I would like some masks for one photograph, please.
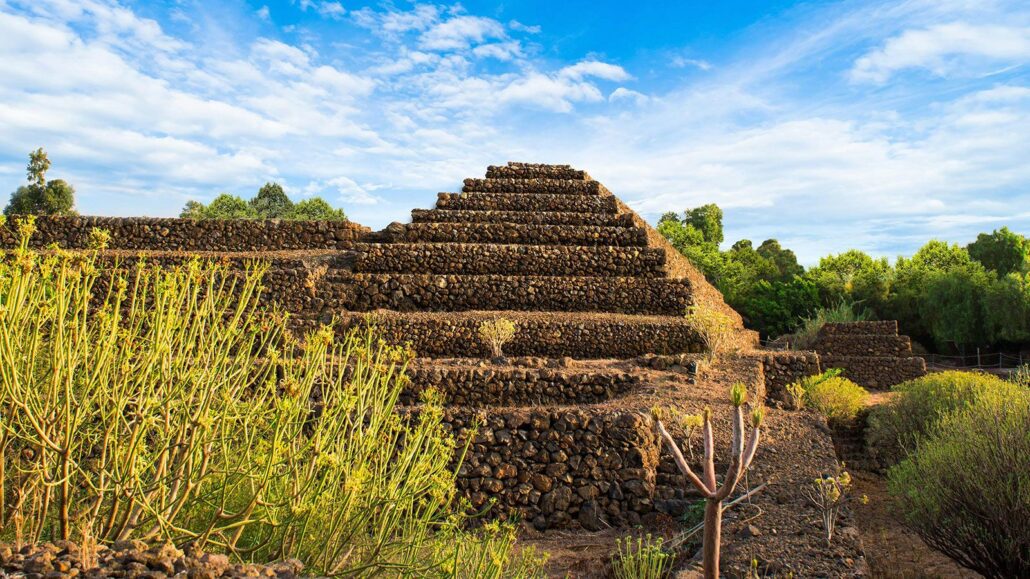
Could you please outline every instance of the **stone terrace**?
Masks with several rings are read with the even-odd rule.
[[[926,374],[925,359],[913,355],[910,337],[898,335],[897,321],[863,321],[847,323],[828,323],[821,328],[814,348],[819,354],[823,368],[842,368],[849,379],[865,387],[882,389]]]
[[[596,531],[677,516],[694,498],[659,447],[648,410],[653,404],[672,404],[697,413],[704,404],[715,407],[720,436],[726,433],[726,382],[700,384],[690,368],[703,346],[682,315],[690,304],[705,303],[732,317],[740,346],[750,350],[758,341],[705,278],[659,234],[585,172],[567,166],[511,163],[488,168],[485,179],[466,179],[461,193],[440,193],[434,209],[415,209],[410,224],[394,224],[377,233],[351,223],[249,221],[205,222],[177,219],[52,218],[40,221],[39,247],[56,242],[68,248],[84,247],[90,227],[105,227],[113,232],[108,258],[127,264],[144,256],[150,263],[179,263],[192,256],[211,257],[237,268],[256,258],[272,262],[265,279],[266,298],[289,311],[297,332],[336,320],[338,331],[373,322],[390,341],[411,344],[419,357],[408,370],[412,381],[401,401],[416,407],[419,391],[433,386],[445,394],[448,422],[459,436],[467,436],[473,423],[481,425],[459,474],[457,484],[477,509],[492,505],[491,515],[504,518],[514,515],[539,530],[569,528]],[[768,448],[759,452],[760,472],[788,472],[807,481],[834,461],[828,435],[806,418],[795,428],[789,415],[774,414]],[[736,365],[758,401],[781,390],[786,383],[820,368],[815,354],[764,352],[739,358]],[[515,338],[505,347],[506,360],[491,361],[476,331],[482,321],[505,317],[519,325]],[[791,504],[770,493],[757,499],[768,510],[791,511]],[[798,536],[818,549],[819,534],[804,535],[798,526]],[[14,235],[0,227],[0,246],[10,246]],[[786,441],[796,439],[813,446],[811,451]]]

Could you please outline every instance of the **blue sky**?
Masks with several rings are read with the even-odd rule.
[[[883,2],[467,2],[456,4],[303,0],[203,2],[199,1],[0,0],[0,193],[21,185],[29,149],[44,145],[54,164],[51,175],[74,183],[81,213],[174,216],[188,199],[208,200],[224,190],[249,197],[267,180],[281,181],[295,199],[318,194],[343,207],[354,220],[376,228],[407,219],[411,208],[433,206],[436,192],[457,190],[463,177],[481,175],[487,165],[513,160],[571,164],[586,169],[652,222],[663,213],[714,201],[724,208],[727,240],[777,238],[809,265],[825,254],[858,247],[875,255],[909,254],[930,237],[966,243],[978,232],[1003,226],[1030,234],[1030,7],[1024,1],[930,0]]]

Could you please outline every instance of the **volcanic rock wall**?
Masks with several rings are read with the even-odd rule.
[[[820,330],[814,349],[818,352],[823,368],[842,368],[846,377],[860,385],[871,388],[885,388],[926,374],[925,359],[912,355],[911,340],[906,336],[899,336],[897,321],[865,321],[846,323],[828,323]]]

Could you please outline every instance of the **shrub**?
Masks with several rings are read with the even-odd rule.
[[[508,526],[471,535],[461,530],[464,519],[456,508],[453,459],[459,450],[444,422],[439,396],[429,392],[417,413],[399,413],[397,405],[410,352],[382,343],[370,329],[356,331],[334,345],[330,328],[323,328],[298,343],[286,333],[284,316],[258,309],[262,266],[256,265],[241,273],[197,262],[174,268],[102,269],[96,255],[55,252],[42,256],[27,249],[33,223],[23,221],[21,246],[0,263],[0,497],[0,533],[30,542],[70,539],[108,543],[118,540],[171,541],[259,562],[296,556],[314,573],[423,576],[449,565],[460,570],[487,556],[493,564],[479,568],[485,577],[514,561]]]
[[[1030,364],[1025,364],[1018,367],[1010,376],[1010,381],[1024,388],[1030,388]]]
[[[948,412],[967,406],[984,397],[1009,397],[1021,387],[991,375],[978,372],[947,371],[934,373],[894,386],[891,390],[897,394],[887,403],[874,407],[871,412],[866,436],[870,454],[884,465],[895,464],[914,448],[918,439],[926,434]]]
[[[505,318],[496,318],[498,319],[484,321],[480,324],[478,332],[480,337],[483,341],[490,349],[493,357],[498,358],[503,356],[503,346],[512,339],[517,331],[517,325],[513,322]]]
[[[617,579],[660,579],[667,576],[670,572],[675,558],[674,554],[666,552],[662,547],[663,543],[661,538],[654,539],[648,534],[643,537],[637,537],[636,541],[629,537],[617,540],[617,549],[612,558],[613,575]]]
[[[820,510],[827,545],[831,544],[840,512],[845,503],[851,484],[851,478],[849,472],[843,471],[835,476],[827,475],[814,479],[812,488],[805,490],[807,497]]]
[[[802,319],[800,326],[790,337],[789,342],[792,348],[798,350],[808,350],[813,348],[818,337],[819,332],[826,323],[839,323],[869,320],[869,315],[867,311],[857,309],[856,304],[841,300],[833,307],[817,309],[813,315]]]
[[[889,471],[889,490],[903,519],[932,547],[947,555],[960,564],[991,578],[1030,577],[1030,490],[1030,394],[1025,390],[1010,390],[1004,395],[981,396],[938,419],[907,457]]]
[[[691,306],[687,309],[686,318],[688,325],[698,336],[704,344],[708,361],[713,361],[730,348],[733,340],[735,329],[732,318],[722,311],[708,304],[700,304]]]
[[[831,420],[848,420],[854,418],[860,410],[864,408],[869,395],[865,389],[851,381],[839,375],[829,375],[825,373],[819,376],[806,378],[802,382],[805,402]]]

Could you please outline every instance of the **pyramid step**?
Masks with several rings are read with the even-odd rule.
[[[487,517],[505,519],[514,516],[541,531],[554,528],[600,528],[640,525],[641,518],[654,510],[655,466],[659,460],[659,442],[654,432],[654,424],[646,410],[617,408],[598,405],[529,409],[445,409],[444,422],[451,427],[461,449],[471,434],[475,436],[458,470],[455,482],[458,490],[476,510],[489,510]]]
[[[464,180],[463,192],[506,193],[529,194],[555,194],[596,196],[601,195],[603,190],[599,182],[568,179],[544,179],[540,178],[516,179],[490,179],[470,178]]]
[[[911,356],[911,341],[908,336],[888,335],[865,335],[829,334],[820,336],[815,340],[814,349],[822,355],[831,356]]]
[[[643,247],[647,245],[646,231],[642,228],[593,226],[493,223],[439,223],[425,222],[408,224],[399,240],[407,242],[440,242],[547,245],[565,245]]]
[[[436,205],[437,209],[500,211],[605,213],[617,214],[617,204],[615,198],[610,196],[574,196],[558,194],[517,194],[495,193],[439,193]]]
[[[407,405],[417,404],[424,390],[432,388],[443,395],[445,404],[453,406],[480,407],[585,404],[604,402],[625,394],[641,381],[639,376],[621,370],[573,369],[488,364],[480,359],[453,361],[446,364],[416,363],[408,367],[407,374],[410,381],[401,395],[401,403]]]
[[[634,314],[679,315],[692,303],[690,284],[682,280],[623,277],[470,275],[392,274],[356,274],[335,270],[328,273],[319,285],[332,293],[324,305],[352,311],[367,311],[381,309],[404,311],[440,311],[495,310],[593,312],[614,312]]]
[[[491,352],[478,336],[478,329],[484,321],[505,318],[517,323],[516,335],[504,347],[505,354],[511,356],[569,357],[579,359],[633,358],[647,354],[673,354],[703,351],[703,344],[682,316],[636,316],[632,315],[562,312],[478,311],[458,312],[402,312],[382,311],[365,313],[350,312],[340,315],[336,328],[341,335],[354,326],[373,323],[388,342],[399,344],[409,343],[418,356],[430,358],[485,357]],[[323,320],[294,318],[295,329],[302,330],[317,327]]]
[[[490,274],[560,276],[611,276],[659,278],[664,276],[665,252],[659,248],[641,247],[518,245],[496,244],[422,243],[388,243],[384,244],[364,244],[357,246],[357,256],[354,263],[354,271],[364,273],[384,273],[393,272],[439,274]]]
[[[820,361],[823,369],[840,368],[844,370],[844,377],[866,388],[888,388],[896,384],[923,376],[927,373],[925,360],[920,357],[843,356],[820,355]]]
[[[590,178],[585,171],[573,169],[568,165],[559,165],[516,163],[509,163],[505,166],[489,166],[485,176],[490,179],[512,178],[523,179],[537,178],[575,180],[586,180]]]
[[[481,211],[438,209],[427,210],[417,209],[412,211],[412,222],[441,222],[546,224],[550,225],[581,225],[633,227],[632,215],[627,214],[612,214],[588,212],[536,212],[514,211]]]

